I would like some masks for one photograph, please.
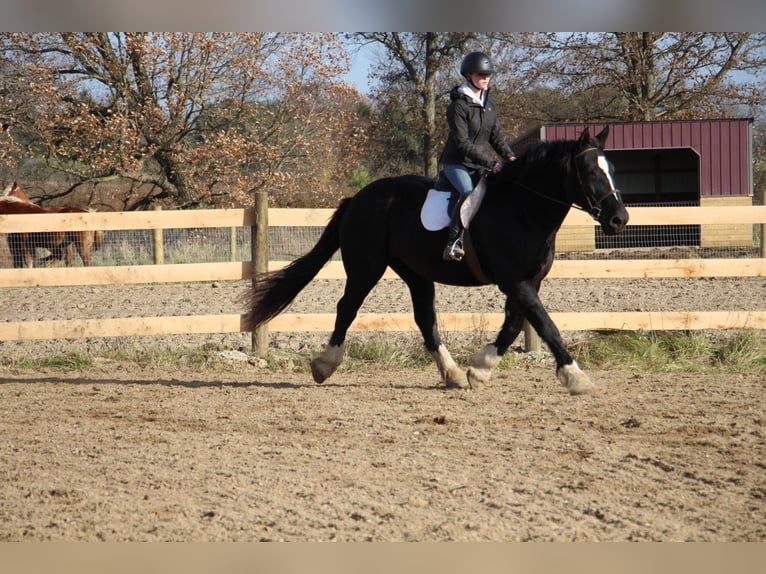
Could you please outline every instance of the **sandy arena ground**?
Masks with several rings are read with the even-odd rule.
[[[439,387],[435,367],[404,370],[381,365],[336,374],[320,387],[302,370],[260,368],[256,362],[227,362],[202,372],[188,367],[139,366],[100,358],[82,372],[0,369],[0,540],[169,541],[279,541],[766,541],[766,432],[763,375],[644,374],[625,371],[590,372],[606,389],[595,396],[571,397],[557,384],[550,363],[531,359],[521,367],[501,372],[482,392],[447,391]],[[241,312],[237,299],[245,284],[0,289],[5,304],[1,320]],[[543,299],[550,311],[623,310],[764,309],[766,282],[760,278],[721,280],[559,280],[543,286]],[[225,350],[248,349],[248,335],[0,343],[0,357],[16,359],[72,351],[91,353],[104,349],[190,346]],[[439,310],[501,311],[503,301],[494,289],[438,289]],[[341,285],[316,281],[297,299],[292,311],[332,311]],[[409,302],[393,282],[383,282],[371,295],[362,311],[410,311]],[[273,335],[273,350],[307,353],[319,349],[327,336]]]

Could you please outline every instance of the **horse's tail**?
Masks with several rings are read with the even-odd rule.
[[[258,326],[282,312],[309,283],[340,247],[340,236],[339,232],[341,221],[350,203],[351,197],[342,200],[314,247],[307,253],[280,270],[266,273],[256,278],[253,285],[242,299],[249,309],[244,316],[244,329],[252,331]]]

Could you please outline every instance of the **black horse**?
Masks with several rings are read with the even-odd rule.
[[[418,216],[432,180],[411,175],[376,180],[351,197],[342,200],[317,243],[309,252],[282,269],[259,276],[246,297],[250,309],[244,317],[246,329],[252,329],[283,311],[340,247],[347,278],[345,291],[338,303],[335,327],[325,350],[310,362],[313,376],[318,384],[328,378],[342,361],[347,331],[364,300],[389,265],[410,289],[415,321],[447,387],[478,388],[489,380],[491,372],[518,335],[525,317],[547,344],[555,357],[557,378],[573,394],[585,393],[597,388],[570,355],[538,295],[540,284],[552,266],[556,233],[573,204],[591,214],[607,236],[619,233],[625,226],[629,217],[613,181],[613,170],[603,151],[608,126],[593,139],[586,128],[577,140],[543,142],[530,147],[520,158],[505,165],[499,174],[487,177],[485,197],[466,233],[466,256],[459,262],[442,260],[442,251],[447,239],[447,230],[427,231]],[[458,367],[441,341],[436,323],[434,282],[462,286],[496,285],[506,296],[505,319],[495,341],[476,354],[466,372]]]

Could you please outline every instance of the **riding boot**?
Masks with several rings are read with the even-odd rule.
[[[462,239],[463,233],[463,227],[460,213],[460,209],[466,197],[460,197],[455,202],[451,209],[450,216],[451,221],[448,228],[449,234],[449,238],[443,253],[443,260],[460,261],[464,254]]]

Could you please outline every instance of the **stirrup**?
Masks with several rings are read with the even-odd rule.
[[[460,238],[458,238],[452,243],[447,245],[443,253],[443,259],[450,261],[458,261],[462,260],[464,253],[462,242]]]

